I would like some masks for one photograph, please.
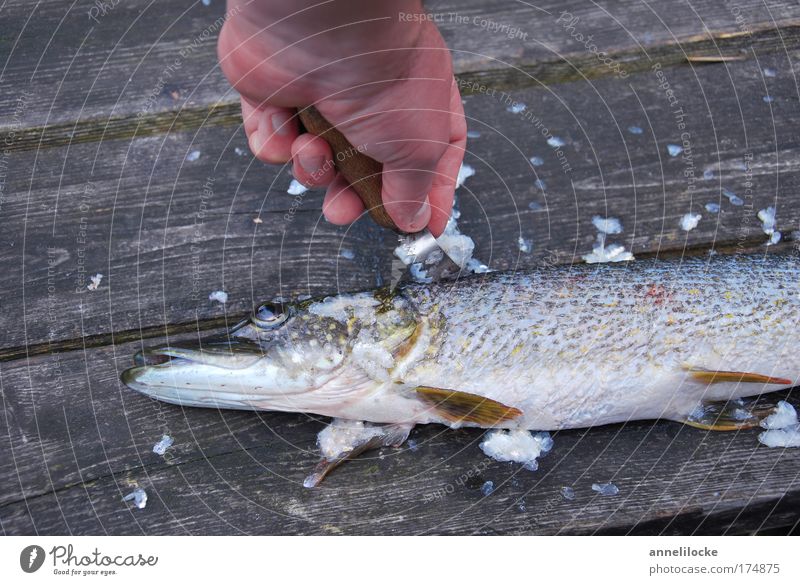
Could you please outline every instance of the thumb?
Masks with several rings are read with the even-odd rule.
[[[444,147],[434,143],[426,145],[414,147],[411,153],[396,160],[392,160],[384,163],[382,175],[382,201],[387,212],[400,229],[407,232],[418,232],[427,226],[431,217],[431,210],[428,199],[435,175],[437,164],[444,151]]]

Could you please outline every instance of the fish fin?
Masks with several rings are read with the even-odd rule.
[[[760,422],[773,413],[777,405],[778,398],[761,398],[748,400],[742,399],[730,401],[705,401],[700,404],[697,409],[681,422],[690,426],[704,430],[721,431],[732,431],[749,429],[760,426]]]
[[[419,396],[447,420],[451,422],[465,422],[478,424],[484,426],[490,426],[519,417],[523,414],[519,409],[505,405],[497,401],[470,393],[427,386],[418,386],[415,390]]]
[[[366,451],[387,446],[398,447],[404,443],[414,425],[409,424],[366,425],[362,434],[353,441],[353,447],[338,454],[328,457],[323,456],[311,474],[306,477],[303,483],[304,487],[310,488],[318,486],[329,473],[344,462],[354,458]],[[330,430],[334,431],[332,424]]]
[[[689,368],[690,373],[694,379],[702,383],[709,384],[724,382],[745,383],[758,383],[767,384],[790,385],[794,382],[789,379],[769,376],[761,374],[748,372],[728,371],[708,370],[700,368]]]

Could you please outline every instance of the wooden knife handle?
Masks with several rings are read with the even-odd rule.
[[[404,233],[393,221],[382,204],[381,190],[382,186],[381,174],[382,170],[382,164],[368,156],[349,142],[345,136],[328,122],[315,107],[311,106],[304,109],[299,110],[299,117],[306,131],[322,138],[332,147],[335,167],[347,181],[361,199],[373,220],[380,226],[391,229],[399,233]]]

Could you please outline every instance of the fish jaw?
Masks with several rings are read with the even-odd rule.
[[[204,356],[181,347],[171,346],[145,350],[134,357],[135,366],[124,371],[120,379],[128,387],[151,398],[181,406],[310,413],[344,419],[369,421],[373,423],[395,423],[410,424],[439,423],[451,425],[434,410],[414,396],[414,388],[394,378],[377,379],[373,368],[365,368],[363,360],[346,360],[324,375],[311,374],[307,371],[289,372],[281,361],[267,356],[232,356],[230,362],[220,355]],[[409,350],[408,357],[414,357],[414,352]]]
[[[125,370],[121,376],[122,382],[128,387],[142,394],[154,399],[181,406],[247,410],[254,410],[253,403],[264,398],[242,384],[237,384],[241,388],[232,387],[224,391],[210,387],[200,387],[194,386],[180,387],[186,383],[177,378],[186,378],[188,373],[191,379],[213,378],[199,368],[189,369],[171,367],[168,373],[156,371],[155,366],[137,366]]]
[[[180,348],[176,349],[171,347],[146,350],[135,357],[135,366],[124,371],[120,379],[126,386],[149,397],[171,403],[186,406],[243,409],[259,408],[255,404],[267,401],[273,394],[281,397],[283,402],[290,404],[292,396],[301,394],[307,387],[296,388],[297,384],[285,379],[279,388],[277,383],[281,374],[278,367],[270,364],[262,358],[251,359],[248,363],[243,363],[239,356],[231,357],[224,366],[221,359],[218,363],[205,363],[188,356],[193,355]],[[184,357],[175,357],[176,352]]]
[[[173,344],[146,349],[134,355],[134,367],[125,370],[121,376],[122,382],[132,389],[155,399],[186,406],[307,412],[313,404],[309,399],[319,387],[334,385],[335,380],[345,375],[337,388],[341,390],[347,387],[347,377],[341,366],[342,356],[334,352],[316,352],[305,348],[302,352],[305,360],[300,367],[290,367],[297,358],[296,351],[280,347],[262,347],[237,339],[221,341],[213,338],[211,342]]]

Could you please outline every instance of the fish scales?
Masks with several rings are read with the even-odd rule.
[[[548,430],[577,427],[642,418],[684,418],[701,399],[716,400],[757,393],[751,384],[732,383],[707,386],[690,379],[688,368],[758,372],[797,379],[800,369],[798,266],[795,256],[740,256],[684,259],[680,261],[646,260],[624,265],[575,265],[536,271],[492,274],[474,281],[411,287],[404,291],[424,317],[440,315],[443,325],[435,358],[421,363],[404,378],[407,383],[432,384],[477,394],[520,408],[526,416],[520,423],[527,428]]]
[[[238,325],[228,336],[195,348],[159,347],[137,356],[137,366],[122,374],[126,385],[156,398],[185,405],[309,412],[346,419],[399,424],[435,423],[543,430],[583,427],[637,419],[667,418],[685,421],[702,401],[725,400],[789,387],[800,378],[800,266],[794,254],[761,256],[721,256],[675,260],[647,260],[615,265],[577,265],[483,275],[448,283],[407,285],[397,290],[347,294],[280,307],[265,304],[251,321]],[[439,388],[495,401],[514,414],[487,422],[452,417],[431,400]],[[767,382],[705,379],[696,372],[748,372],[775,377]]]

